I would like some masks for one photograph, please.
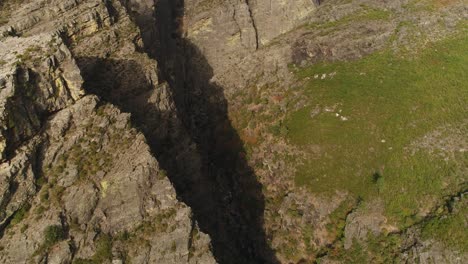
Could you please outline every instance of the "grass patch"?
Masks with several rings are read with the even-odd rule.
[[[434,218],[429,221],[423,225],[422,232],[422,237],[425,239],[434,239],[441,242],[446,246],[453,249],[458,250],[464,253],[468,251],[468,230],[465,228],[468,221],[468,201],[466,198],[461,202],[457,202],[459,203],[456,209],[453,213]]]
[[[410,11],[416,12],[418,11],[435,12],[439,10],[449,6],[457,2],[455,1],[457,0],[413,0],[404,6],[404,8]]]
[[[333,259],[337,259],[343,261],[342,263],[353,264],[371,263],[375,263],[376,262],[371,262],[370,257],[367,251],[366,247],[357,241],[353,241],[352,247],[347,250],[344,250],[341,246],[338,248],[333,249],[329,254],[330,258]]]
[[[73,261],[73,264],[94,264],[107,263],[111,261],[112,259],[112,246],[113,242],[111,236],[105,234],[101,234],[95,242],[95,253],[91,259],[82,259],[78,258]]]
[[[320,153],[309,154],[303,165],[297,167],[296,184],[308,187],[311,191],[322,193],[332,192],[337,189],[349,191],[355,195],[365,198],[381,196],[386,203],[387,212],[405,224],[410,224],[420,208],[421,198],[441,197],[466,179],[458,172],[459,165],[455,162],[447,161],[422,151],[411,153],[407,149],[411,142],[438,127],[463,121],[468,115],[466,104],[468,100],[468,52],[468,36],[464,36],[448,39],[428,46],[426,50],[410,58],[404,58],[389,51],[381,52],[353,62],[324,63],[295,71],[299,79],[337,72],[332,78],[313,78],[301,89],[308,100],[309,106],[289,114],[284,123],[288,130],[287,137],[291,143],[300,146],[320,146]],[[311,112],[318,107],[322,110],[311,118]],[[466,153],[459,155],[465,164],[468,159]]]
[[[361,11],[345,16],[335,21],[331,21],[323,23],[315,23],[307,26],[312,29],[327,29],[334,28],[349,24],[349,23],[354,22],[372,21],[379,20],[389,20],[393,14],[389,11],[380,9],[372,8],[363,5]]]
[[[58,225],[54,225],[52,226],[48,226],[45,230],[44,234],[45,240],[45,246],[48,247],[49,247],[64,239],[65,237],[65,233],[62,226]]]
[[[355,207],[359,206],[359,201],[355,201],[351,199],[347,199],[341,203],[339,207],[334,210],[329,216],[329,222],[326,226],[327,230],[331,233],[338,239],[340,239],[344,237],[344,231],[346,223],[346,219],[349,213],[351,213]]]
[[[27,62],[29,61],[36,62],[40,61],[41,57],[38,53],[41,51],[41,48],[37,46],[30,46],[21,54],[16,55],[16,59],[22,62]]]
[[[15,226],[16,225],[22,221],[26,216],[31,207],[32,206],[28,203],[24,205],[18,210],[14,213],[12,218],[9,224],[9,227]]]
[[[365,243],[354,240],[350,249],[344,249],[341,240],[337,245],[337,246],[329,251],[330,258],[334,260],[338,260],[342,263],[395,263],[395,261],[401,253],[401,249],[402,239],[398,234],[378,235],[369,234]]]
[[[10,18],[11,14],[17,5],[21,3],[23,1],[21,0],[4,0],[0,2],[0,26],[7,24]]]
[[[52,225],[45,228],[44,233],[44,243],[37,249],[33,255],[33,256],[42,255],[44,254],[53,246],[66,238],[66,234],[64,228],[60,225]]]
[[[93,261],[96,263],[102,263],[106,261],[107,260],[108,261],[112,259],[112,238],[108,235],[101,235],[96,242],[96,251],[94,256],[93,257]]]

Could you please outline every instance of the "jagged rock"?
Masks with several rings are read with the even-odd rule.
[[[423,264],[436,263],[441,263],[460,264],[465,263],[468,258],[468,254],[461,254],[458,252],[446,247],[435,241],[425,241],[421,243],[412,247],[408,250],[402,254],[401,258],[404,263],[419,263]]]
[[[45,120],[49,115],[70,105],[82,96],[83,92],[81,88],[82,80],[70,52],[56,35],[43,34],[27,38],[8,38],[0,43],[0,57],[6,61],[1,70],[1,78],[5,80],[6,86],[0,93],[0,106],[2,126],[1,133],[2,158],[3,162],[0,166],[4,168],[1,176],[7,184],[5,186],[6,190],[1,201],[2,207],[2,213],[0,221],[4,224],[9,221],[9,217],[30,199],[36,192],[35,180],[38,176],[37,168],[39,162],[36,158],[38,146],[42,143],[42,137],[38,135],[45,125]],[[6,47],[13,47],[10,53]]]
[[[82,82],[80,72],[73,59],[69,50],[65,46],[57,35],[41,34],[27,38],[8,38],[0,43],[0,58],[6,62],[0,73],[4,82],[5,88],[1,90],[0,98],[1,120],[3,126],[1,130],[1,140],[0,145],[2,154],[1,159],[5,159],[12,155],[12,151],[21,142],[35,135],[42,126],[41,119],[71,104],[82,96],[84,92],[81,88]],[[6,48],[13,47],[13,49]]]
[[[375,236],[379,234],[384,230],[387,219],[383,215],[383,205],[378,202],[373,202],[375,203],[368,204],[349,214],[346,219],[346,224],[344,232],[344,248],[349,249],[354,241],[365,241],[371,234]],[[398,231],[394,229],[395,230],[385,230],[388,231]]]
[[[63,196],[64,206],[67,213],[72,221],[80,226],[84,224],[88,223],[92,216],[93,211],[97,204],[98,198],[98,192],[92,184],[83,184],[79,186],[73,186],[69,188],[65,191]],[[86,197],[86,199],[81,199],[82,197]]]
[[[231,69],[229,65],[238,58],[243,58],[261,47],[269,44],[275,38],[303,24],[306,18],[312,15],[316,7],[316,2],[309,0],[279,1],[269,1],[259,0],[255,1],[243,0],[223,1],[200,0],[196,1],[186,1],[183,16],[183,22],[180,26],[189,41],[200,48],[206,58],[216,73]],[[230,59],[220,59],[226,57]]]
[[[210,238],[201,232],[193,219],[191,209],[177,200],[175,190],[149,149],[144,136],[132,127],[129,114],[123,114],[115,107],[100,101],[96,96],[84,96],[82,72],[75,62],[75,55],[105,57],[110,51],[119,54],[121,60],[133,58],[147,73],[150,84],[144,90],[144,95],[151,94],[150,99],[162,107],[169,107],[168,97],[158,83],[156,61],[137,53],[139,33],[118,1],[31,1],[20,8],[0,30],[14,32],[22,37],[3,36],[0,43],[0,75],[2,89],[0,93],[2,133],[1,141],[2,161],[0,165],[0,263],[70,263],[78,259],[104,262],[123,263],[123,255],[134,256],[136,263],[153,263],[150,258],[139,258],[143,252],[141,244],[148,244],[153,259],[158,259],[166,263],[215,263],[210,247]],[[132,85],[141,79],[135,78],[121,83],[122,93],[132,93]],[[168,246],[163,236],[178,243],[177,250],[162,250]],[[115,44],[101,48],[93,43],[102,45],[106,39]],[[116,69],[122,74],[129,69]],[[89,41],[83,45],[83,38]],[[136,86],[138,93],[142,86]]]
[[[52,249],[47,259],[47,263],[54,264],[62,264],[71,263],[72,259],[72,252],[69,243],[66,241],[62,241],[64,242],[61,242]]]

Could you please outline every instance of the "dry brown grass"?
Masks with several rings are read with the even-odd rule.
[[[431,0],[430,3],[433,7],[437,9],[441,9],[455,4],[456,3],[460,1],[458,0]]]

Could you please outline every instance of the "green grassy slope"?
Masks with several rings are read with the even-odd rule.
[[[365,199],[382,198],[386,202],[387,215],[403,225],[411,224],[423,206],[423,202],[438,198],[455,190],[466,180],[466,175],[461,174],[459,168],[468,165],[468,154],[462,150],[455,153],[455,159],[445,159],[421,149],[412,151],[412,143],[430,132],[449,125],[461,125],[465,136],[468,129],[464,122],[468,116],[468,36],[463,35],[430,45],[416,55],[402,57],[388,51],[379,52],[360,60],[351,62],[325,63],[297,70],[296,74],[300,79],[308,80],[302,89],[308,100],[308,106],[288,115],[284,123],[288,129],[287,137],[290,142],[307,150],[309,146],[319,146],[321,152],[308,155],[304,164],[299,166],[296,177],[296,184],[306,186],[313,192],[327,193],[336,190],[346,190]]]

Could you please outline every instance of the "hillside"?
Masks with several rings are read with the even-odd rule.
[[[3,0],[0,9],[0,263],[200,263],[468,263],[468,155],[468,2],[464,0],[276,0]]]

